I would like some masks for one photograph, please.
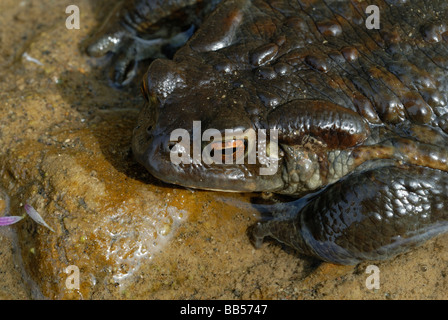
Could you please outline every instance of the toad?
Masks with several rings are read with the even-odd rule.
[[[272,192],[306,199],[295,216],[260,222],[250,229],[250,239],[259,247],[265,237],[271,237],[307,255],[338,264],[353,264],[367,260],[384,260],[406,251],[447,230],[448,215],[448,3],[443,0],[427,1],[369,0],[308,0],[144,1],[128,1],[113,17],[115,21],[102,30],[88,49],[89,54],[97,56],[112,51],[116,56],[111,80],[118,85],[126,84],[133,76],[138,61],[144,58],[154,58],[143,80],[142,89],[146,102],[134,132],[132,148],[136,159],[154,176],[166,182],[193,188],[238,192]],[[379,8],[379,29],[366,28],[367,8],[370,4]],[[187,140],[195,134],[194,123],[201,123],[201,144],[186,149]],[[267,166],[266,159],[276,162],[275,170],[262,175],[259,169]],[[189,134],[184,140],[172,134],[177,128]],[[160,57],[166,48],[176,52],[171,59]],[[185,156],[184,161],[173,161],[173,153]],[[208,129],[221,134],[203,136]],[[255,132],[254,143],[249,137],[249,132]],[[207,155],[207,161],[194,155]]]

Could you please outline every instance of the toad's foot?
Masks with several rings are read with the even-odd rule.
[[[300,252],[333,263],[351,265],[363,261],[384,260],[407,251],[433,237],[448,230],[448,213],[446,209],[448,202],[448,172],[417,166],[385,167],[353,174],[328,187],[312,198],[296,217],[284,220],[273,220],[257,224],[252,230],[252,241],[255,246],[260,246],[264,238],[269,236],[296,249]]]

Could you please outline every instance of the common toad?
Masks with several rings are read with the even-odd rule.
[[[137,160],[156,177],[166,182],[194,188],[240,192],[272,192],[308,198],[295,217],[260,222],[249,231],[254,244],[259,246],[267,235],[306,254],[339,264],[355,264],[360,261],[388,259],[446,231],[448,219],[448,3],[444,0],[375,0],[367,1],[345,0],[262,0],[192,1],[137,1],[129,1],[116,18],[116,23],[103,30],[87,51],[95,56],[112,50],[117,55],[114,83],[127,83],[133,74],[128,72],[138,59],[157,56],[164,45],[179,48],[172,59],[160,58],[152,62],[144,78],[142,88],[147,102],[140,115],[133,139],[133,151]],[[256,156],[264,152],[269,159],[276,162],[276,169],[268,174],[260,174],[260,167],[266,167],[266,162],[249,163],[247,136],[236,134],[225,139],[225,129],[253,130],[258,134],[266,129],[268,141],[277,141],[269,133],[278,133],[278,148],[257,149]],[[180,128],[190,135],[214,128],[223,135],[191,149],[185,162],[173,163],[171,153],[182,153],[179,142],[174,144],[171,133]],[[214,152],[227,150],[233,160],[243,159],[243,164],[198,161],[194,156],[212,145]],[[366,10],[370,4],[379,8],[380,29],[368,29],[366,22],[370,15]]]

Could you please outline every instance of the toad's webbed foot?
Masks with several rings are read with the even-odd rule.
[[[135,0],[131,1],[124,1],[109,14],[99,29],[86,45],[86,52],[93,57],[100,57],[109,53],[113,54],[109,78],[114,86],[120,87],[129,84],[137,73],[138,62],[147,59],[155,59],[170,56],[188,40],[207,14],[214,9],[219,1],[175,0],[162,1],[152,0]]]
[[[136,35],[132,35],[125,32],[120,34],[120,40],[116,37],[108,35],[103,36],[96,42],[88,47],[88,54],[92,56],[99,56],[108,52],[112,52],[113,56],[109,73],[109,78],[113,86],[119,87],[128,85],[132,81],[136,75],[139,62],[146,59],[153,59],[165,57],[164,52],[173,50],[184,44],[189,38],[193,32],[193,27],[168,39],[159,38],[147,40],[140,38]],[[108,51],[104,52],[103,48],[107,48]],[[109,45],[107,42],[111,42]]]
[[[331,185],[312,198],[294,218],[283,220],[273,220],[259,223],[251,229],[251,238],[255,246],[260,246],[264,237],[269,236],[296,249],[301,253],[316,257],[322,260],[339,264],[355,264],[363,260],[371,261],[387,259],[404,252],[439,234],[448,231],[448,172],[417,166],[385,167],[352,174]]]

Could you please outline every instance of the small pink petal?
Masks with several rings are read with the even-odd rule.
[[[30,217],[37,223],[45,227],[54,232],[55,232],[52,228],[48,226],[48,225],[43,219],[40,215],[31,205],[27,204],[25,204],[24,207],[25,210]]]
[[[6,226],[11,225],[23,219],[23,216],[3,216],[5,217],[0,217],[0,226]]]

